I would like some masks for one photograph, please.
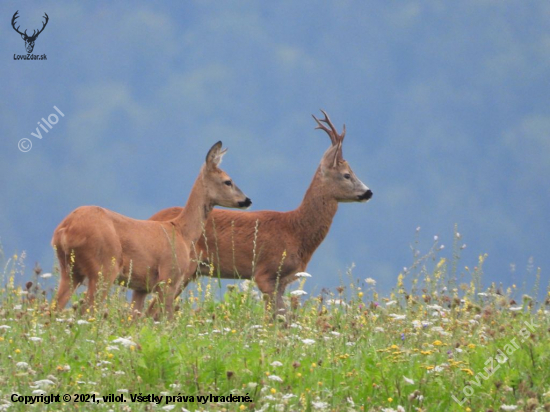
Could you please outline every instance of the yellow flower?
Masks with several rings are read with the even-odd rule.
[[[244,405],[240,405],[239,409],[242,411],[244,411],[246,408],[246,406]]]
[[[17,354],[21,353],[21,350],[19,349],[15,349],[15,353]]]
[[[475,349],[476,345],[471,343],[468,345],[468,348],[473,349]]]
[[[391,402],[389,403],[393,402],[393,398],[389,397],[387,400],[389,401],[387,402]]]
[[[273,394],[274,394],[278,391],[274,388],[271,388],[270,392]]]
[[[359,292],[358,295],[359,298],[362,298],[364,294],[362,293],[364,292]]]
[[[472,376],[474,375],[474,372],[471,370],[467,368],[462,369],[460,370],[463,371],[467,373]]]
[[[434,347],[435,346],[440,346],[444,344],[439,340],[437,340],[433,342]]]

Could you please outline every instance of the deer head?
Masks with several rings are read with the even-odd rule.
[[[42,28],[36,32],[36,30],[33,30],[33,34],[30,36],[27,35],[27,29],[23,33],[19,31],[19,26],[16,28],[15,26],[16,20],[19,16],[18,15],[18,10],[13,16],[12,21],[12,26],[16,32],[20,34],[22,38],[25,42],[25,46],[28,53],[32,53],[34,46],[35,41],[40,33],[44,30],[49,20],[48,16],[45,12],[45,21]]]
[[[321,162],[320,170],[324,184],[330,194],[339,202],[366,202],[372,197],[373,193],[364,183],[359,180],[352,170],[349,164],[343,159],[342,146],[346,131],[345,124],[341,134],[338,133],[325,111],[321,110],[325,118],[321,120],[312,115],[318,125],[316,129],[324,130],[330,137],[332,145],[325,153]]]
[[[206,161],[202,171],[202,177],[207,193],[208,197],[212,200],[213,204],[225,207],[246,209],[252,204],[251,200],[235,185],[227,173],[220,169],[219,166],[223,157],[227,151],[227,149],[222,150],[222,143],[220,140],[210,149],[206,157]]]

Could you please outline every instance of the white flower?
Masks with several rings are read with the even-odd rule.
[[[282,399],[285,400],[291,399],[298,396],[290,393],[288,393],[284,395],[283,394]]]
[[[306,272],[299,272],[295,274],[295,277],[300,277],[311,278],[312,276],[312,275]]]
[[[114,340],[113,339],[112,343],[117,343],[121,344],[126,347],[137,346],[137,344],[131,340],[127,338],[118,338]]]
[[[408,378],[404,376],[403,375],[404,380],[409,384],[414,385],[414,383],[415,383],[413,379]]]
[[[302,290],[295,290],[290,293],[293,296],[300,296],[305,295],[308,293]]]
[[[402,320],[406,319],[406,315],[390,314],[389,316],[393,318],[395,320]]]
[[[163,407],[160,409],[168,411],[174,409],[176,405],[167,405]]]
[[[509,310],[512,311],[519,311],[523,310],[523,306],[517,306],[515,307],[510,307]]]
[[[441,250],[445,248],[445,245],[442,244],[439,249]]]
[[[42,273],[44,274],[40,275],[40,277],[45,279],[48,278],[52,277],[52,273]]]
[[[315,410],[324,410],[329,407],[328,403],[320,401],[316,400],[318,401],[312,401],[311,405],[312,405]]]
[[[32,391],[33,396],[34,395],[45,395],[47,392],[43,390],[39,389]]]
[[[502,406],[501,404],[501,409],[505,411],[513,411],[517,409],[519,407],[516,405],[507,405],[503,404]]]
[[[395,300],[391,300],[391,301],[386,302],[386,306],[391,306],[397,303]]]
[[[16,305],[14,305],[13,309],[16,310],[20,310],[22,309],[22,305],[20,304]]]
[[[0,329],[6,329],[4,330],[11,329],[11,327],[7,325],[0,325]]]
[[[279,361],[275,361],[271,363],[271,366],[275,367],[279,367],[284,365]]]
[[[335,336],[340,336],[341,334],[339,332],[335,331],[331,331],[330,333]]]
[[[127,393],[129,392],[128,389],[118,389],[117,392],[122,393]]]
[[[29,367],[29,364],[25,362],[17,362],[16,365],[17,368],[24,369]]]
[[[370,285],[376,285],[376,280],[372,279],[374,278],[367,277],[365,280],[366,283]]]
[[[302,342],[307,345],[313,345],[315,342],[315,340],[311,339],[302,339]]]
[[[79,325],[89,324],[90,322],[87,321],[82,319],[79,319],[76,323]]]
[[[47,387],[55,384],[52,380],[46,379],[42,379],[44,380],[40,380],[33,382],[34,385],[39,388],[47,388]]]
[[[434,237],[434,241],[437,241],[438,240],[438,236],[436,234]]]
[[[435,304],[433,305],[427,305],[427,308],[430,309],[431,309],[435,310],[440,311],[445,309],[439,305]]]
[[[380,327],[376,327],[375,326],[374,331],[378,333],[384,332],[384,328]]]
[[[476,295],[484,297],[489,296],[489,294],[484,292],[480,292]]]
[[[278,382],[283,382],[283,379],[276,375],[269,375],[268,378],[270,380]]]
[[[28,339],[31,341],[37,342],[41,342],[43,339],[39,337],[29,337]]]
[[[327,301],[328,306],[329,305],[338,305],[346,307],[348,306],[346,302],[340,299],[331,299]]]

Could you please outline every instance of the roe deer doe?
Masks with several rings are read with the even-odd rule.
[[[324,117],[321,121],[313,116],[318,125],[315,129],[322,129],[329,135],[332,145],[325,153],[301,204],[297,209],[288,212],[262,211],[244,212],[221,210],[214,210],[206,223],[205,234],[198,242],[197,248],[208,261],[214,264],[217,275],[222,278],[254,279],[261,292],[267,296],[266,307],[271,306],[271,299],[276,295],[275,310],[284,312],[283,294],[287,285],[296,279],[295,274],[305,270],[313,254],[328,233],[339,202],[367,202],[372,196],[372,191],[358,179],[342,156],[342,145],[345,134],[345,125],[340,135],[326,114],[323,110]],[[172,207],[161,211],[152,216],[150,220],[163,221],[172,219],[183,211],[181,207]],[[208,268],[201,267],[201,275],[209,275]],[[182,290],[192,278],[188,278],[180,285]],[[140,291],[135,291],[134,300],[140,300]]]
[[[252,203],[232,181],[230,177],[218,167],[226,150],[221,151],[222,143],[218,141],[210,150],[190,193],[185,208],[171,218],[164,221],[136,220],[97,206],[85,206],[77,208],[64,219],[55,230],[52,241],[60,263],[61,277],[56,299],[58,308],[63,308],[74,291],[84,280],[88,281],[87,302],[92,308],[99,280],[103,280],[108,288],[116,279],[144,296],[154,290],[158,290],[160,302],[165,302],[167,315],[172,316],[173,302],[181,282],[187,283],[187,277],[195,272],[196,263],[191,260],[191,247],[200,237],[206,220],[215,205],[238,208],[247,208]],[[103,293],[104,298],[108,290]]]

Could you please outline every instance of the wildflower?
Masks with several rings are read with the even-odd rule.
[[[42,273],[44,274],[40,275],[40,277],[46,279],[52,277],[52,273]]]
[[[435,346],[440,346],[444,344],[439,340],[437,340],[433,342],[434,347]]]
[[[517,409],[519,407],[516,405],[507,405],[503,404],[502,406],[501,404],[501,409],[505,411],[513,411]]]
[[[163,410],[169,411],[175,408],[176,405],[167,405],[161,408]]]
[[[35,342],[41,342],[43,339],[39,337],[29,337],[29,340]]]
[[[275,367],[279,367],[284,365],[279,361],[275,361],[271,363],[271,366]]]
[[[274,381],[279,382],[283,382],[283,379],[276,375],[272,375],[268,376],[268,379]]]
[[[273,395],[274,394],[278,391],[274,388],[271,388],[270,391]]]
[[[295,277],[300,277],[309,278],[313,276],[306,272],[299,272],[295,274]]]
[[[0,325],[0,329],[6,329],[4,330],[11,329],[11,327],[7,325]]]
[[[290,293],[293,296],[299,296],[306,295],[307,293],[306,291],[302,290],[295,290]]]
[[[307,345],[313,345],[315,342],[315,340],[311,339],[302,339],[302,342]]]
[[[404,376],[403,375],[404,380],[409,384],[414,385],[414,383],[415,383],[413,379],[408,378]]]
[[[469,345],[468,343],[468,348],[473,349],[475,349],[476,345],[471,343]]]
[[[118,343],[123,345],[124,346],[130,348],[128,347],[134,346],[134,348],[137,344],[129,339],[127,338],[118,338],[114,340],[113,339],[112,343]]]
[[[328,403],[317,400],[318,401],[312,401],[311,406],[316,410],[324,410],[329,407]]]
[[[467,373],[472,376],[474,375],[474,373],[471,369],[465,368],[461,369],[461,371],[463,371]]]
[[[89,324],[90,322],[87,321],[82,319],[79,319],[76,323],[79,325]]]
[[[24,369],[29,367],[29,364],[25,362],[17,362],[16,365],[17,368]]]
[[[523,310],[523,306],[516,306],[514,307],[510,307],[509,310],[512,311],[519,311]]]
[[[346,302],[340,299],[331,299],[327,301],[327,304],[332,305],[339,305],[345,307],[347,307],[348,306]]]
[[[375,280],[372,278],[369,277],[365,279],[365,282],[368,284],[373,286],[376,285],[376,280]]]
[[[397,303],[395,300],[391,300],[391,301],[386,302],[386,306],[391,306]]]
[[[393,318],[395,320],[402,320],[406,319],[406,315],[401,315],[393,314],[388,315]]]
[[[391,402],[389,403],[393,402],[393,398],[389,397],[387,400],[389,401],[387,402]]]
[[[51,380],[47,379],[42,379],[44,380],[39,380],[32,383],[35,385],[34,388],[39,388],[43,389],[55,384],[56,383]]]

